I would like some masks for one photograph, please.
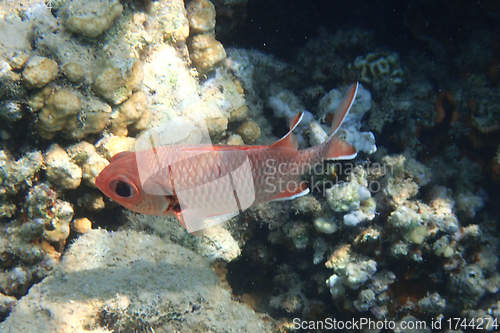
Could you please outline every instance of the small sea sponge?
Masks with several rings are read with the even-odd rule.
[[[128,99],[134,91],[138,91],[144,78],[144,74],[143,65],[141,61],[137,59],[123,58],[118,58],[109,60],[100,67],[94,80],[92,87],[94,92],[95,92],[110,102],[116,105],[121,103]]]
[[[426,237],[428,237],[430,234],[429,230],[424,226],[418,226],[405,235],[406,238],[415,244],[422,244]]]
[[[335,232],[339,229],[339,225],[334,220],[322,218],[321,217],[314,220],[314,225],[317,231],[323,233],[327,234],[331,234]]]
[[[151,13],[153,13],[157,20],[159,27],[159,31],[165,41],[171,41],[176,42],[181,41],[185,41],[189,34],[189,25],[183,0],[170,0],[168,1],[151,1],[148,5],[151,9]]]
[[[77,200],[78,207],[79,206],[81,206],[92,211],[97,211],[102,209],[105,207],[105,203],[102,195],[100,191],[96,192],[89,191],[91,192],[87,192]]]
[[[216,11],[214,5],[210,1],[206,0],[194,0],[189,2],[186,9],[187,11],[187,17],[189,22],[190,30],[191,34],[195,34],[209,32],[215,29],[216,17]]]
[[[393,226],[399,229],[410,230],[417,227],[422,225],[422,217],[416,212],[410,208],[402,205],[392,212],[387,221]]]
[[[21,70],[27,63],[30,57],[29,53],[30,52],[17,50],[13,52],[12,56],[8,59],[6,60],[8,61],[10,66],[15,70]]]
[[[225,117],[218,117],[214,118],[209,118],[205,119],[208,131],[211,136],[213,136],[221,133],[227,129],[228,121],[229,120]]]
[[[67,79],[73,83],[79,83],[83,81],[85,77],[85,71],[82,65],[79,64],[74,62],[69,62],[63,66],[63,71]]]
[[[97,153],[95,146],[85,141],[80,142],[71,146],[66,149],[72,161],[82,167],[82,176],[87,185],[95,188],[95,180],[99,173],[109,164],[108,160]],[[101,199],[102,202],[102,196]]]
[[[77,233],[84,234],[88,232],[88,231],[92,229],[92,222],[87,218],[77,218],[72,221],[70,227],[71,225],[71,230],[73,230],[77,232]]]
[[[20,99],[21,95],[25,95],[25,90],[24,86],[20,84],[21,82],[21,74],[14,71],[13,68],[7,62],[0,58],[0,99],[10,98],[15,99]]]
[[[111,132],[116,135],[125,136],[128,134],[128,126],[139,121],[147,111],[148,102],[147,95],[144,91],[138,91],[131,96],[127,101],[118,106],[114,116],[113,117],[111,125]],[[148,125],[146,120],[146,123],[141,125],[140,127],[144,128]],[[147,119],[151,117],[147,117]]]
[[[43,107],[38,116],[39,120],[37,124],[38,132],[44,139],[51,139],[55,136],[56,132],[61,131],[73,139],[80,139],[91,133],[98,133],[104,129],[108,122],[112,111],[110,106],[94,96],[85,97],[78,92],[66,89],[55,90],[51,89],[51,93],[46,99]],[[33,99],[31,104],[40,103]],[[35,98],[46,96],[44,93]]]
[[[81,165],[92,155],[97,153],[96,150],[95,146],[85,141],[81,141],[77,143],[66,148],[67,153],[70,157],[76,164]]]
[[[62,246],[68,237],[70,232],[70,227],[69,225],[73,217],[73,209],[70,203],[60,200],[56,200],[51,210],[54,215],[48,224],[46,224],[45,229],[43,233],[43,238],[50,242],[59,242]]]
[[[74,163],[64,149],[63,149],[56,144],[53,144],[45,154],[46,168],[46,174],[48,179],[55,184],[65,189],[75,189],[80,185],[82,177],[82,171],[79,166]]]
[[[94,38],[98,36],[108,29],[116,18],[120,16],[123,10],[123,6],[118,1],[96,0],[81,2],[72,0],[67,2],[62,10],[64,11],[67,18],[65,25],[69,30],[87,37]]]
[[[244,145],[244,142],[242,138],[239,134],[234,134],[230,136],[229,136],[226,143],[228,145]]]
[[[80,139],[91,133],[100,133],[107,125],[112,113],[112,110],[110,106],[94,96],[89,96],[83,100],[83,107],[81,112],[77,116],[78,120],[75,128],[69,128],[65,131],[71,138]]]
[[[108,160],[102,157],[99,154],[95,153],[90,155],[88,159],[84,162],[82,167],[83,177],[84,181],[90,186],[95,187],[95,179],[104,168],[109,164]]]
[[[239,121],[243,120],[247,117],[248,113],[248,109],[247,105],[244,105],[244,104],[232,110],[230,110],[230,115],[228,119],[230,122],[233,121]]]
[[[356,58],[352,66],[355,69],[359,71],[359,80],[364,83],[373,83],[373,81],[384,77],[390,78],[393,82],[398,84],[402,82],[402,78],[404,73],[401,67],[399,56],[397,53],[369,53],[364,57],[360,56]]]
[[[35,112],[41,110],[45,103],[45,101],[55,90],[55,88],[50,86],[46,86],[41,89],[31,91],[26,100],[28,106]]]
[[[369,192],[366,187],[362,186],[355,180],[348,183],[345,182],[337,184],[326,190],[326,198],[329,205],[335,212],[346,212],[358,210],[360,208],[361,202],[369,198]]]
[[[34,56],[28,60],[27,64],[22,73],[22,77],[25,84],[28,88],[40,88],[52,81],[58,76],[59,71],[58,64],[54,61],[50,59],[43,57],[38,56]]]
[[[105,157],[105,158],[109,160],[116,154],[120,152],[127,151],[134,151],[135,147],[136,139],[131,137],[124,137],[111,135],[107,135],[102,139],[97,142],[96,147],[98,153]]]
[[[205,74],[215,69],[226,57],[226,53],[222,44],[215,39],[215,33],[204,33],[190,37],[188,45],[191,60],[196,68],[201,74]]]
[[[259,125],[254,121],[250,119],[247,119],[237,130],[238,134],[242,137],[245,143],[250,144],[248,143],[253,143],[260,137],[261,133]]]

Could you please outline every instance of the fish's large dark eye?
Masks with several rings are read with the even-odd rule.
[[[129,179],[126,176],[120,175],[115,179],[111,180],[108,185],[108,188],[112,196],[115,196],[115,199],[134,200],[139,197],[139,190],[137,186]]]
[[[117,181],[116,184],[115,189],[115,193],[121,197],[125,198],[129,198],[131,196],[132,192],[131,186],[127,183],[122,181]]]

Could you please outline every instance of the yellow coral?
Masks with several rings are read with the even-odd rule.
[[[189,43],[190,57],[194,65],[200,73],[204,74],[209,72],[216,68],[226,57],[226,53],[222,44],[215,39],[214,33],[205,33],[194,36],[190,39]]]
[[[189,24],[191,30],[191,34],[196,34],[200,33],[209,32],[215,29],[216,17],[216,11],[214,5],[210,1],[206,0],[192,0],[187,6],[187,16]]]
[[[250,119],[248,119],[238,128],[237,132],[243,139],[247,144],[252,143],[253,143],[260,137],[261,133],[259,125],[254,121]]]
[[[122,14],[123,6],[118,2],[104,1],[95,0],[90,2],[83,2],[69,1],[66,7],[68,18],[65,23],[66,26],[70,31],[78,33],[84,36],[94,38],[98,36],[108,29],[116,18]]]
[[[39,88],[44,86],[48,83],[52,81],[57,77],[59,72],[58,65],[55,61],[44,57],[34,56],[28,60],[27,64],[22,73],[22,77],[24,82],[28,88]]]
[[[128,126],[139,121],[147,110],[148,103],[147,94],[142,91],[138,91],[131,96],[128,100],[123,103],[118,107],[115,115],[112,120],[111,127],[111,132],[116,135],[125,136],[128,134]],[[148,124],[147,123],[147,118],[145,124],[141,124],[140,128],[145,128]]]
[[[120,104],[129,98],[133,92],[139,89],[144,78],[144,74],[143,65],[141,61],[137,59],[126,59],[118,58],[106,62],[99,70],[96,76],[92,87],[95,92],[113,104]]]

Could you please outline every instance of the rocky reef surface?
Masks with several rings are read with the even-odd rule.
[[[28,329],[41,332],[282,332],[305,331],[328,317],[343,320],[368,318],[376,322],[406,323],[424,321],[429,325],[423,332],[431,331],[429,323],[452,318],[488,322],[487,331],[498,331],[500,305],[498,180],[500,176],[498,33],[479,30],[462,43],[471,46],[450,60],[460,79],[456,79],[424,53],[401,53],[377,43],[376,32],[364,29],[320,31],[286,61],[259,51],[223,45],[216,36],[227,36],[246,14],[247,0],[142,1],[62,0],[48,3],[23,1],[0,7],[0,299],[1,330],[9,333]],[[254,207],[197,237],[188,234],[175,218],[147,216],[128,211],[105,197],[95,186],[96,177],[116,153],[135,149],[136,138],[145,130],[179,116],[205,120],[213,143],[269,145],[286,132],[288,123],[298,112],[305,112],[297,133],[301,149],[325,141],[332,116],[349,84],[357,80],[361,83],[356,102],[338,134],[357,148],[358,157],[351,161],[335,161],[316,166],[303,176],[312,193],[289,202],[273,202]],[[448,46],[431,32],[418,30],[418,18],[408,15],[408,28],[434,51]],[[297,327],[295,318],[300,318],[307,326]]]

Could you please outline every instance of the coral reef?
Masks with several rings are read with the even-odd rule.
[[[371,84],[378,80],[387,79],[396,84],[401,83],[404,75],[403,71],[401,67],[399,55],[396,53],[370,53],[365,56],[360,56],[355,59],[352,65],[353,69],[359,72],[358,77],[359,80],[364,83]]]
[[[266,322],[249,308],[230,299],[230,295],[221,285],[218,278],[204,259],[189,250],[173,244],[166,244],[157,237],[130,231],[126,232],[109,233],[105,231],[93,230],[81,237],[70,248],[55,273],[30,290],[29,294],[18,302],[13,312],[0,326],[1,331],[21,330],[31,323],[32,318],[39,318],[37,332],[52,332],[56,330],[72,331],[97,330],[122,330],[126,329],[168,331],[178,330],[189,331],[198,330],[218,332],[236,331],[243,332],[271,332],[271,324]],[[48,311],[55,316],[40,316]],[[80,288],[85,283],[89,288]]]
[[[123,7],[119,2],[113,1],[103,1],[97,0],[84,3],[74,0],[72,1],[66,1],[63,7],[59,9],[62,13],[61,15],[65,21],[64,24],[70,31],[80,34],[84,36],[93,38],[98,36],[109,29],[114,20],[122,14]]]
[[[190,36],[188,40],[189,53],[193,64],[201,74],[206,74],[216,68],[226,57],[226,53],[222,44],[215,39],[215,21],[216,13],[214,5],[208,0],[191,0],[187,5],[187,16],[190,28]]]
[[[420,42],[410,38],[382,45],[378,31],[355,25],[329,32],[324,27],[297,49],[284,61],[256,50],[227,47],[245,36],[234,36],[247,22],[247,0],[141,1],[137,2],[61,0],[48,3],[8,2],[0,8],[0,302],[1,331],[73,331],[296,332],[291,318],[301,318],[315,323],[329,317],[369,318],[379,322],[412,323],[453,318],[500,320],[500,296],[498,209],[500,169],[498,58],[500,47],[498,32],[472,27],[473,19],[459,20],[468,38],[460,41],[436,30],[435,11],[443,29],[454,23],[435,9],[443,2],[412,1],[406,14],[407,25]],[[321,144],[330,135],[331,121],[348,84],[361,80],[355,103],[337,135],[353,145],[359,154],[355,160],[326,162],[303,175],[312,193],[290,202],[271,202],[252,208],[197,237],[187,233],[174,216],[144,216],[118,207],[95,188],[95,178],[116,153],[135,150],[136,139],[142,132],[177,117],[205,124],[214,144],[272,144],[287,131],[290,118],[303,111],[303,121],[295,130],[300,148]],[[493,9],[486,22],[499,13],[490,2],[481,7]],[[428,10],[418,16],[412,7]],[[301,34],[292,33],[289,44]]]
[[[24,83],[26,84],[27,88],[40,88],[44,86],[48,83],[54,80],[59,75],[59,70],[57,62],[47,58],[38,56],[34,56],[29,59],[25,67],[22,72],[22,78]]]
[[[82,177],[82,170],[76,164],[72,162],[68,154],[55,143],[45,154],[46,168],[46,174],[48,179],[55,184],[60,186],[65,189],[75,189],[80,185]]]
[[[114,104],[119,104],[125,101],[131,96],[133,92],[138,90],[142,83],[144,76],[143,65],[141,61],[137,59],[123,58],[114,58],[103,63],[97,70],[99,74],[95,78],[92,87],[96,93],[108,101]]]

